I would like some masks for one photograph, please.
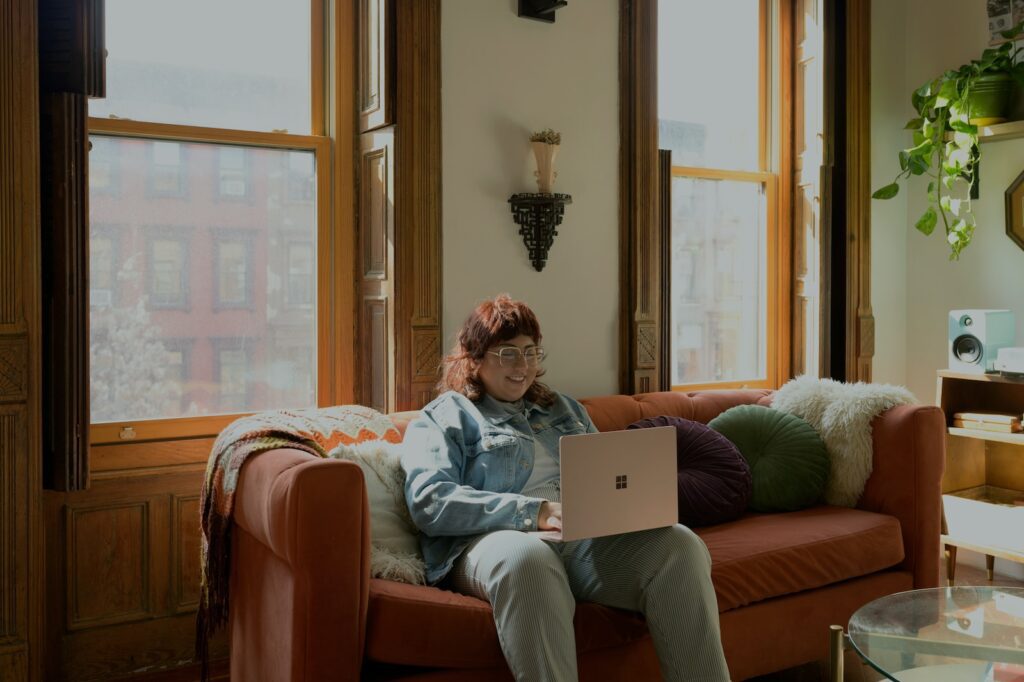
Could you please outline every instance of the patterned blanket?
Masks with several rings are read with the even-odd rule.
[[[196,654],[202,665],[202,680],[208,679],[208,640],[227,621],[232,519],[235,492],[241,467],[249,456],[277,448],[293,448],[321,457],[339,446],[377,440],[401,443],[401,435],[389,418],[373,409],[356,405],[301,410],[264,412],[238,419],[222,431],[215,442],[209,459],[200,501],[202,538],[201,553],[201,592],[196,624]]]

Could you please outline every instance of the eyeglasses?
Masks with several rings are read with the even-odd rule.
[[[545,355],[544,349],[540,347],[532,347],[522,351],[515,347],[507,346],[495,351],[490,349],[487,353],[498,357],[500,367],[514,367],[518,365],[521,359],[525,359],[525,364],[529,367],[534,367],[543,362]]]

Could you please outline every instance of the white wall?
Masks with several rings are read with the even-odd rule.
[[[904,381],[923,403],[935,402],[935,371],[948,366],[947,311],[962,308],[1008,308],[1016,313],[1018,345],[1024,345],[1024,254],[1005,234],[1004,191],[1024,168],[1024,139],[982,144],[980,199],[972,203],[978,226],[971,244],[958,261],[950,262],[941,224],[929,238],[917,233],[913,225],[927,206],[925,187],[928,181],[917,179],[901,189],[900,200],[872,203],[872,281],[878,343],[875,360],[875,378],[881,381]],[[911,142],[909,133],[897,129],[914,114],[909,99],[911,91],[939,73],[977,57],[987,46],[986,0],[908,0],[903,4],[877,0],[872,5],[872,188],[890,182],[898,166],[894,153]],[[997,572],[1024,579],[1024,566],[999,560]],[[961,551],[960,560],[980,568],[982,555]],[[905,344],[901,352],[898,347],[901,336]]]
[[[902,191],[893,200],[871,202],[871,227],[872,307],[875,319],[875,354],[873,360],[873,380],[880,383],[906,384],[906,323],[907,193]],[[897,150],[908,145],[909,137],[903,127],[912,112],[906,86],[906,58],[904,45],[907,22],[906,3],[889,0],[873,0],[871,11],[871,190],[890,182],[898,169]]]
[[[577,1],[558,11],[556,23],[549,24],[516,17],[517,0],[444,0],[442,4],[443,306],[443,330],[448,346],[465,317],[478,302],[503,291],[528,302],[538,315],[551,362],[545,380],[555,389],[580,397],[618,392],[618,179],[618,0]],[[554,191],[568,193],[573,197],[542,273],[533,269],[506,200],[515,192],[537,192],[529,132],[549,127],[562,133]]]
[[[972,202],[978,226],[971,244],[957,262],[948,260],[949,247],[942,241],[941,225],[930,238],[914,233],[912,225],[927,206],[924,180],[918,179],[909,186],[907,223],[910,234],[907,238],[907,384],[923,401],[934,401],[935,370],[948,366],[947,311],[960,308],[1009,308],[1017,314],[1019,342],[1024,345],[1024,253],[1005,233],[1004,191],[1024,167],[1024,141],[1016,140],[982,144],[980,200]],[[909,3],[907,40],[906,93],[945,69],[953,68],[981,54],[988,42],[985,0],[913,0]]]

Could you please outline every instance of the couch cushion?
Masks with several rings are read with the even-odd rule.
[[[366,633],[366,656],[373,660],[393,664],[471,668],[504,665],[505,660],[499,645],[490,605],[480,599],[433,587],[411,585],[383,580],[372,579],[369,590],[369,609]],[[578,652],[587,652],[649,637],[643,617],[591,603],[582,603],[575,612],[576,645]]]
[[[825,505],[799,511],[779,514],[750,514],[733,522],[696,530],[707,546],[712,556],[712,576],[721,612],[774,597],[799,592],[865,575],[894,566],[902,561],[904,553],[899,522],[892,516]]]
[[[672,416],[660,416],[637,421],[629,425],[629,429],[671,426],[675,429],[676,439],[678,522],[691,527],[712,525],[738,519],[746,510],[752,494],[752,482],[750,468],[738,449],[725,437],[700,422]]]
[[[725,411],[709,422],[708,426],[717,431],[733,442],[750,465],[753,487],[749,509],[756,512],[775,512],[794,511],[810,507],[820,502],[828,479],[830,465],[828,453],[820,436],[806,421],[794,415],[759,405],[740,405]]]

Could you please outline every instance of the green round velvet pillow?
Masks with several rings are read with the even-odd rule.
[[[749,507],[752,511],[763,512],[793,511],[811,506],[821,499],[827,482],[830,465],[825,445],[817,432],[804,420],[794,415],[758,405],[740,405],[727,410],[707,424],[735,444],[750,466],[753,486],[753,491]]]

